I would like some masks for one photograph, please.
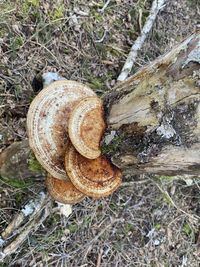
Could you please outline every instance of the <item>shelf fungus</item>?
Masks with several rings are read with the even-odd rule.
[[[68,130],[70,139],[73,145],[79,153],[85,157],[90,159],[94,159],[100,156],[101,152],[100,147],[100,143],[105,127],[103,108],[102,101],[97,97],[87,97],[79,102],[75,107],[70,115],[69,121],[69,125]]]
[[[52,198],[57,201],[61,203],[68,204],[75,204],[79,202],[84,199],[85,195],[78,190],[72,183],[70,180],[62,180],[55,178],[49,174],[48,174],[46,179],[46,183],[47,189]]]
[[[114,192],[121,184],[121,176],[122,176],[121,172],[118,168],[111,164],[109,160],[104,156],[100,156],[95,159],[89,159],[84,157],[79,153],[76,150],[71,143],[69,143],[66,151],[65,160],[65,167],[68,175],[70,179],[76,188],[86,195],[94,198],[98,198],[107,196]]]
[[[74,107],[80,100],[89,96],[95,96],[95,93],[91,89],[84,85],[74,81],[61,80],[52,83],[46,87],[35,97],[30,106],[27,117],[27,127],[29,139],[29,143],[31,148],[35,154],[36,157],[43,167],[54,177],[60,179],[66,179],[66,173],[64,167],[64,157],[66,146],[68,140],[67,127],[68,129],[69,115]]]

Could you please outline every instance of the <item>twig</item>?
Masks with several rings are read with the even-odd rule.
[[[101,9],[99,9],[99,12],[103,13],[108,6],[111,0],[107,0],[107,1]]]
[[[193,220],[197,221],[200,220],[200,217],[197,215],[193,215],[189,213],[188,213],[177,206],[167,191],[162,188],[159,184],[152,179],[150,180],[157,186],[160,191],[167,199],[174,208],[175,208],[180,212],[189,217]]]
[[[11,222],[1,234],[1,236],[3,239],[7,239],[11,234],[13,235],[15,230],[23,223],[31,216],[31,217],[34,216],[35,213],[39,211],[42,206],[46,196],[45,195],[45,194],[42,190],[34,200],[32,199],[24,206],[18,214],[16,214]]]
[[[20,245],[25,241],[27,237],[30,232],[36,231],[49,215],[51,211],[52,205],[52,201],[47,193],[41,192],[35,200],[31,200],[20,213],[13,219],[17,221],[12,221],[6,229],[2,234],[2,238],[0,240],[1,246],[3,247],[0,253],[0,263],[8,256],[16,252]],[[10,242],[11,238],[16,235],[16,237]],[[24,225],[19,228],[19,227],[23,222]],[[26,224],[24,220],[28,220]],[[10,237],[11,233],[13,235]]]
[[[15,97],[15,95],[7,93],[3,93],[1,94],[0,95],[1,96],[10,96]]]
[[[141,34],[136,40],[131,49],[129,53],[126,61],[119,76],[117,80],[120,81],[124,81],[128,76],[134,64],[139,50],[140,50],[144,43],[148,35],[148,34],[152,28],[154,22],[160,9],[163,8],[166,0],[154,0],[151,8],[150,13],[141,32]]]
[[[145,180],[140,180],[127,182],[123,182],[121,185],[122,187],[131,186],[135,186],[137,184],[141,184],[149,182],[148,179],[143,179]]]
[[[101,39],[94,40],[94,43],[102,43],[104,40],[106,36],[106,34],[110,31],[107,29],[105,29],[104,33]]]
[[[113,224],[115,224],[119,222],[124,222],[124,219],[122,218],[118,219],[114,219],[101,230],[94,238],[87,243],[85,245],[86,249],[87,247],[86,252],[83,258],[83,259],[87,259],[86,258],[91,249],[94,242],[98,241],[99,238],[103,235],[106,230],[113,226]]]
[[[96,267],[100,267],[101,266],[101,262],[103,251],[103,249],[101,249],[99,254],[98,255]]]
[[[3,14],[3,15],[11,13],[17,9],[15,8],[13,8],[13,9],[2,12],[1,15]]]
[[[32,43],[39,46],[45,50],[50,54],[57,64],[61,64],[60,63],[55,55],[44,45],[38,42],[31,41],[31,43]]]

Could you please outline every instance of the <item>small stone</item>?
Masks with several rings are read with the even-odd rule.
[[[155,242],[153,242],[155,246],[156,246],[160,245],[160,241],[157,239],[155,240],[153,241]]]
[[[24,140],[20,142],[15,142],[3,151],[0,155],[0,174],[2,178],[9,179],[16,179],[23,180],[28,178],[32,178],[44,175],[44,172],[42,168],[33,168],[32,163],[33,165],[32,158],[30,162],[30,160],[32,153],[28,143],[28,140]],[[39,163],[35,160],[36,162],[39,167]]]
[[[59,207],[60,214],[64,215],[65,217],[69,217],[70,214],[71,216],[72,210],[72,205],[68,204],[64,204],[56,201],[57,205],[58,203],[58,209]]]

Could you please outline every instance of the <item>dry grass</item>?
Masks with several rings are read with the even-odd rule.
[[[4,1],[0,0],[0,134],[0,146],[2,150],[15,141],[26,138],[25,122],[27,110],[31,101],[41,88],[37,78],[46,70],[55,70],[68,79],[78,80],[88,84],[100,95],[114,85],[132,43],[138,35],[147,15],[151,2],[150,0],[112,0],[102,14],[101,9],[104,5],[104,1],[46,1],[32,0]],[[199,266],[199,254],[197,242],[198,226],[200,211],[200,188],[199,179],[193,179],[190,185],[181,179],[177,180],[165,179],[146,178],[141,182],[138,177],[126,178],[135,182],[129,185],[125,184],[121,189],[110,197],[99,201],[88,199],[73,207],[73,213],[68,219],[56,214],[52,215],[40,229],[34,234],[29,236],[27,241],[16,254],[9,258],[1,266],[72,266],[76,267],[105,266],[151,266],[166,267],[170,266],[195,267]],[[195,30],[200,13],[197,0],[170,1],[164,10],[159,16],[150,37],[141,52],[133,71],[160,55],[190,33]],[[3,229],[11,220],[13,216],[30,195],[34,196],[44,184],[36,182],[32,185],[1,181],[0,192],[0,228]]]
[[[103,200],[96,201],[89,199],[74,207],[72,215],[67,219],[55,214],[50,217],[37,233],[30,236],[27,242],[22,249],[9,262],[11,266],[97,266],[98,257],[101,261],[101,266],[198,266],[198,256],[197,246],[195,245],[198,226],[198,220],[193,216],[198,213],[199,190],[198,185],[187,186],[185,182],[181,181],[163,180],[158,181],[169,194],[178,207],[184,210],[185,213],[179,211],[171,205],[165,194],[161,193],[151,180],[146,179],[146,182],[137,181],[128,186],[122,186],[120,190],[111,197]]]

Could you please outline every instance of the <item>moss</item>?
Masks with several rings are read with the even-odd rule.
[[[123,141],[124,143],[124,138],[125,138],[123,134],[117,135],[116,133],[115,136],[109,144],[107,146],[104,142],[102,145],[101,148],[103,154],[105,154],[110,155],[115,154],[118,149],[122,144]]]
[[[114,26],[116,30],[121,30],[123,25],[123,19],[119,18],[116,18],[114,22]]]
[[[33,171],[31,172],[37,172],[35,173],[39,172],[42,172],[43,170],[42,166],[40,164],[35,157],[33,153],[31,153],[28,159],[28,166],[29,170]]]
[[[127,33],[129,37],[129,38],[133,40],[137,38],[138,35],[137,32],[133,29],[129,30],[128,29]]]
[[[24,14],[27,14],[29,10],[31,7],[36,8],[38,8],[40,5],[40,0],[23,0],[22,3],[22,12],[23,10]]]
[[[27,2],[23,2],[22,6],[21,4],[20,14],[23,18],[26,17],[29,12],[30,8],[30,6]]]

